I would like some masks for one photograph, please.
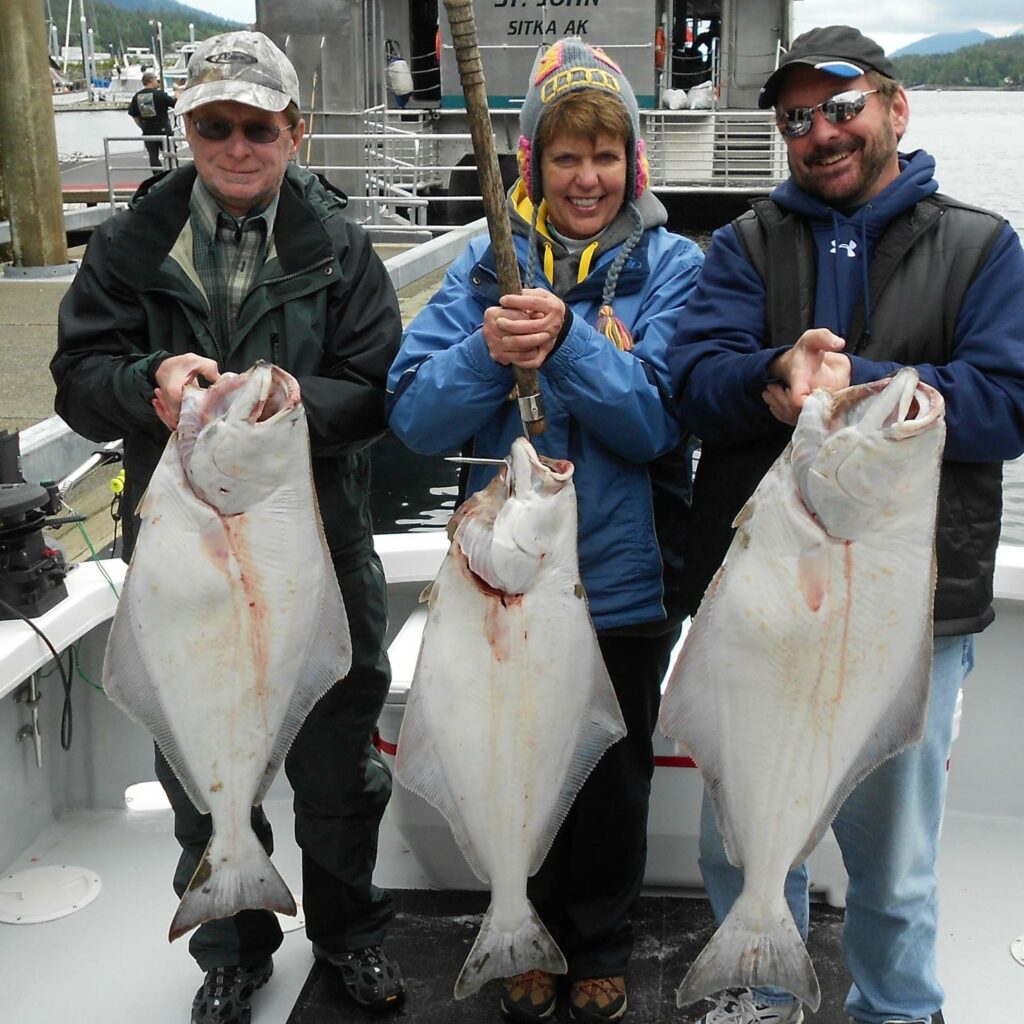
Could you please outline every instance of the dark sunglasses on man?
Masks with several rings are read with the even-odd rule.
[[[782,135],[787,138],[797,138],[805,135],[811,130],[815,111],[820,111],[825,119],[831,124],[836,125],[849,122],[859,115],[864,109],[866,104],[866,97],[880,90],[874,89],[868,91],[850,90],[839,93],[813,106],[807,107],[796,107],[777,113],[777,125]]]
[[[211,141],[226,141],[237,126],[241,129],[246,140],[251,143],[263,145],[276,142],[281,132],[290,130],[295,126],[289,125],[279,126],[271,122],[255,121],[238,124],[225,120],[201,118],[194,118],[192,122],[198,135],[204,139]]]

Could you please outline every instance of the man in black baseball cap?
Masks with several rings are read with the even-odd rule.
[[[733,541],[735,517],[788,442],[807,396],[818,387],[833,392],[883,378],[909,365],[946,400],[946,437],[939,494],[933,634],[917,665],[927,674],[927,699],[907,706],[925,721],[919,742],[909,732],[887,748],[895,755],[852,786],[831,824],[849,876],[843,934],[844,955],[853,981],[844,1006],[851,1024],[932,1024],[945,998],[936,968],[938,920],[936,860],[957,694],[973,667],[974,636],[993,621],[993,574],[1001,511],[1001,463],[1024,452],[1024,260],[1021,242],[1007,220],[939,193],[933,157],[923,150],[900,151],[909,124],[910,99],[881,48],[852,27],[835,24],[799,35],[760,91],[760,107],[772,107],[787,153],[790,177],[745,214],[715,232],[697,284],[680,315],[667,358],[677,418],[703,444],[683,541],[682,591],[692,614]],[[774,951],[750,959],[750,974],[705,974],[705,986],[744,976],[749,987],[722,991],[697,1024],[805,1024],[804,1003],[816,1011],[821,996],[796,931],[807,937],[808,869],[803,863],[789,872],[784,887],[791,918],[772,912],[772,925],[736,946]],[[716,919],[738,921],[743,875],[728,856],[708,797],[701,815],[700,867]],[[763,725],[765,744],[784,757],[794,756],[770,725]],[[892,691],[906,700],[908,678]]]
[[[872,70],[892,79],[898,78],[895,67],[878,44],[851,26],[836,25],[815,28],[797,37],[781,60],[778,68],[766,81],[759,93],[758,104],[762,110],[774,106],[783,80],[796,65],[805,65],[841,78],[857,78]]]

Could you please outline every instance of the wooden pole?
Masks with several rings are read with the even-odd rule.
[[[487,223],[494,252],[499,285],[502,294],[518,294],[523,290],[505,202],[506,198],[493,137],[482,64],[478,47],[472,0],[443,0],[453,40],[468,117]],[[545,432],[545,422],[537,371],[514,366],[520,413],[527,435],[532,437]]]
[[[59,266],[68,262],[45,23],[42,5],[36,0],[6,0],[0,22],[0,134],[5,142],[2,151],[6,196],[10,217],[14,262],[16,266],[33,267]]]

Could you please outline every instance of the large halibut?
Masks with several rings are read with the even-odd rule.
[[[213,816],[213,836],[169,928],[171,941],[206,920],[224,918],[250,907],[295,914],[295,901],[251,829],[250,808],[260,803],[310,708],[350,669],[351,649],[347,617],[323,533],[312,482],[308,430],[296,380],[278,368],[260,362],[244,374],[225,374],[208,390],[193,384],[185,388],[178,428],[170,438],[141,505],[141,529],[109,636],[103,671],[103,687],[114,702],[149,730],[197,809]]]
[[[492,888],[492,901],[454,990],[457,999],[471,994],[489,979],[510,976],[534,968],[565,974],[564,957],[527,900],[527,878],[539,868],[578,791],[606,749],[625,734],[624,722],[600,651],[579,575],[576,540],[577,516],[572,464],[540,458],[523,438],[515,440],[505,469],[461,506],[449,526],[452,544],[430,593],[428,617],[398,744],[396,775],[400,782],[442,811],[463,854],[476,875]]]
[[[744,870],[744,887],[724,922],[687,973],[676,995],[680,1006],[731,987],[777,985],[816,1010],[821,997],[816,975],[783,894],[784,878],[817,845],[852,788],[881,762],[921,739],[926,717],[931,668],[936,506],[945,430],[943,399],[908,367],[892,378],[830,393],[816,390],[806,402],[790,442],[736,519],[734,540],[694,619],[662,700],[661,729],[690,751],[702,771],[730,862]]]

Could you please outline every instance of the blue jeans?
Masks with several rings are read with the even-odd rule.
[[[974,665],[974,636],[935,637],[930,700],[923,742],[890,759],[866,777],[846,800],[832,824],[849,878],[843,938],[847,963],[854,981],[846,1000],[846,1013],[857,1022],[876,1024],[895,1019],[928,1021],[941,1008],[944,994],[936,973],[937,890],[936,862],[957,693]],[[742,872],[728,863],[711,803],[705,791],[701,820],[700,867],[716,919],[721,923],[742,888]],[[808,873],[806,863],[788,873],[785,885],[786,900],[805,940],[808,926]],[[757,998],[766,1003],[786,1003],[793,998],[781,989],[759,989]]]

